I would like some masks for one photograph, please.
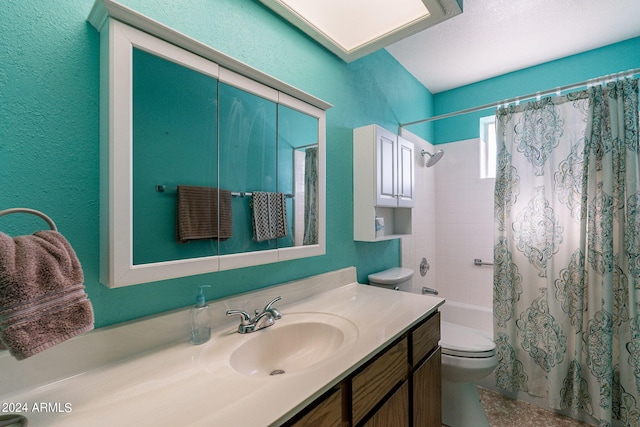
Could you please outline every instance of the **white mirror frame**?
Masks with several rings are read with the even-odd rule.
[[[295,259],[323,255],[326,249],[325,155],[326,125],[325,111],[330,105],[309,95],[233,60],[220,53],[109,0],[97,0],[88,20],[100,31],[101,43],[101,185],[101,244],[101,282],[112,288]],[[228,255],[221,255],[133,265],[133,195],[132,178],[133,174],[132,101],[132,48],[137,48],[205,74],[248,91],[262,96],[266,93],[278,103],[302,112],[318,119],[318,171],[319,187],[318,244]],[[161,35],[169,34],[171,43],[149,34],[149,27],[141,31],[110,17],[110,7],[115,7],[118,13],[127,12],[133,22],[151,24]],[[197,46],[198,53],[178,47],[181,40],[188,46]],[[221,67],[214,59],[219,59],[236,70]]]

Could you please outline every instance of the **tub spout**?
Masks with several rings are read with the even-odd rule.
[[[438,295],[438,291],[435,289],[427,287],[423,287],[422,290],[422,294],[429,294]]]

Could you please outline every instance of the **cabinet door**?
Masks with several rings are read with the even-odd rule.
[[[367,366],[352,379],[352,417],[354,425],[362,421],[365,416],[397,385],[407,378],[408,364],[408,347],[407,338],[404,338]]]
[[[220,188],[235,192],[252,191],[277,192],[277,135],[276,131],[277,105],[273,100],[262,97],[229,83],[220,82],[218,86],[218,102],[219,110],[218,117],[219,157],[224,160],[219,162],[218,177]],[[253,213],[250,197],[233,197],[231,207],[233,219],[232,224],[232,238],[221,239],[219,243],[220,255],[226,255],[267,250],[276,248],[276,240],[271,239],[258,242],[253,239]],[[261,160],[255,164],[247,160],[253,158]]]
[[[409,420],[409,403],[408,382],[405,382],[364,425],[366,427],[407,427],[410,425]]]
[[[414,162],[413,158],[414,150],[414,144],[398,136],[398,172],[397,207],[407,207],[409,208],[414,206]]]
[[[316,406],[291,426],[293,427],[339,427],[343,425],[342,414],[342,388],[339,388],[325,398],[320,402],[315,404]]]
[[[397,136],[383,128],[377,127],[376,132],[376,175],[376,206],[397,206]]]
[[[441,351],[438,347],[413,374],[413,425],[416,427],[422,426],[427,427],[441,426],[441,395],[442,391],[441,368]]]

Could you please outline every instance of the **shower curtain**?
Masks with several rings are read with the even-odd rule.
[[[495,191],[494,302],[494,335],[499,363],[495,373],[498,387],[507,391],[523,391],[546,398],[552,408],[586,413],[599,420],[600,426],[609,426],[614,418],[630,426],[640,426],[640,154],[638,131],[638,80],[622,80],[568,95],[499,109],[497,113],[497,173]]]
[[[318,243],[318,219],[317,214],[318,192],[318,147],[308,148],[305,152],[305,196],[304,219],[305,226],[303,240],[303,245],[312,245]]]

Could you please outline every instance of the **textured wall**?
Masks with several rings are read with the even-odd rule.
[[[99,33],[85,21],[92,6],[92,0],[60,0],[55,2],[34,0],[1,0],[2,22],[0,31],[0,209],[21,206],[42,210],[55,220],[59,229],[73,245],[84,268],[87,291],[95,309],[97,326],[103,326],[192,304],[196,285],[213,284],[207,298],[216,298],[352,265],[357,267],[360,281],[369,273],[399,264],[399,241],[357,245],[352,239],[352,128],[375,122],[395,131],[399,123],[432,115],[432,95],[411,76],[384,50],[350,64],[345,64],[254,0],[191,0],[187,11],[183,3],[167,0],[125,0],[124,4],[271,75],[333,104],[327,115],[327,251],[325,256],[110,290],[98,283],[99,253]],[[11,235],[27,234],[44,225],[40,220],[14,215],[0,218],[0,230]],[[411,130],[424,137],[429,138],[428,127]]]

